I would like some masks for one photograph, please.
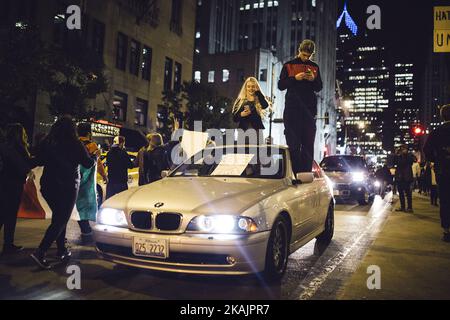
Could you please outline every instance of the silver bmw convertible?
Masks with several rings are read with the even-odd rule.
[[[315,238],[325,245],[332,240],[334,228],[334,200],[331,182],[315,162],[312,172],[293,174],[288,148],[283,146],[257,146],[223,146],[203,150],[170,172],[163,172],[163,179],[154,183],[125,191],[105,201],[100,209],[94,229],[94,237],[97,250],[102,258],[115,263],[134,267],[165,271],[200,274],[236,275],[262,272],[267,279],[280,279],[285,272],[289,255]]]

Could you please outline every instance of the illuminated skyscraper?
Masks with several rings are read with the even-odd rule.
[[[346,4],[337,22],[338,32],[337,57],[337,76],[342,92],[342,102],[340,108],[340,119],[338,123],[338,145],[342,147],[341,152],[379,156],[385,154],[386,146],[390,143],[387,140],[385,119],[389,105],[390,77],[388,55],[387,51],[376,31],[369,32],[360,30],[351,16]]]
[[[419,108],[416,99],[414,99],[414,80],[413,63],[395,63],[393,71],[394,89],[394,94],[392,104],[394,116],[393,123],[394,121],[394,128],[393,132],[394,146],[398,148],[401,144],[414,145],[414,138],[412,135],[411,129],[413,125],[419,122]]]

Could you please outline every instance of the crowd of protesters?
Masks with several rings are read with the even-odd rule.
[[[92,139],[91,123],[77,124],[70,116],[63,116],[56,121],[47,135],[40,138],[38,143],[31,152],[26,131],[22,125],[17,123],[7,125],[5,130],[0,129],[0,192],[8,201],[2,201],[0,211],[0,229],[4,228],[3,255],[15,254],[23,250],[22,246],[15,244],[14,239],[18,212],[27,178],[34,179],[33,168],[43,166],[43,173],[40,180],[41,192],[51,211],[51,221],[38,247],[30,256],[37,265],[43,269],[52,268],[45,255],[54,242],[57,248],[56,259],[63,262],[72,256],[66,236],[66,227],[76,206],[78,214],[78,222],[81,233],[81,244],[90,244],[92,240],[91,220],[95,222],[98,208],[97,185],[97,173],[101,177],[106,185],[106,199],[128,189],[128,170],[139,166],[139,185],[144,185],[161,179],[161,172],[172,168],[185,159],[184,153],[181,147],[181,139],[164,144],[161,134],[147,134],[148,144],[140,150],[134,162],[125,148],[125,137],[117,136],[106,155],[105,164],[101,158],[101,151]],[[175,125],[174,130],[179,128]]]

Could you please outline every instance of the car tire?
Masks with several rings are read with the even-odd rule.
[[[333,204],[330,204],[325,222],[325,228],[323,232],[318,236],[317,235],[316,239],[320,244],[328,245],[331,241],[333,237],[334,233],[334,208]]]
[[[367,205],[370,199],[369,195],[367,191],[364,191],[364,194],[363,192],[358,200],[358,204],[362,206],[363,205]]]
[[[268,242],[266,253],[265,265],[265,269],[263,274],[265,279],[269,282],[280,281],[286,271],[289,253],[289,235],[287,227],[287,223],[283,217],[279,216],[275,221],[272,228]]]

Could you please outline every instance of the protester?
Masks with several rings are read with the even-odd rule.
[[[57,258],[62,261],[71,257],[71,251],[66,247],[66,227],[74,208],[78,193],[80,184],[80,164],[86,168],[91,168],[96,163],[99,152],[91,156],[78,138],[76,127],[72,119],[66,115],[55,122],[49,133],[38,148],[37,157],[37,163],[44,167],[43,174],[40,181],[41,185],[41,192],[48,204],[52,212],[52,220],[37,250],[31,254],[31,258],[43,269],[50,269],[51,266],[46,259],[46,252],[56,240],[57,250]]]
[[[161,173],[164,170],[169,170],[169,167],[167,151],[163,143],[163,139],[161,135],[156,133],[151,136],[150,143],[145,161],[145,174],[149,184],[162,178]]]
[[[27,134],[24,128],[21,124],[16,123],[7,125],[6,132],[6,136],[2,136],[0,143],[0,151],[1,163],[0,176],[0,192],[1,196],[4,200],[1,201],[0,224],[0,231],[4,227],[4,235],[3,254],[13,254],[22,251],[23,247],[14,245],[14,238],[18,213],[26,179],[32,167],[31,159],[29,151],[28,138]]]
[[[412,188],[413,178],[412,165],[415,160],[413,155],[409,153],[406,145],[402,145],[400,149],[400,153],[395,158],[396,171],[395,178],[399,194],[400,201],[401,207],[395,211],[400,211],[412,213],[413,212],[412,201]],[[405,195],[407,200],[407,207],[405,210]]]
[[[418,161],[415,161],[412,166],[413,176],[414,181],[413,182],[413,190],[418,189],[419,187],[419,178],[421,173],[420,169],[420,165]]]
[[[98,172],[106,184],[108,182],[106,171],[100,158],[97,159],[97,166],[89,168],[80,165],[80,172],[81,178],[79,191],[76,203],[77,210],[81,219],[78,222],[81,232],[81,237],[82,243],[88,243],[92,234],[92,230],[88,221],[96,221],[96,216],[98,207],[97,200],[96,176]],[[92,132],[90,123],[80,123],[78,126],[78,131],[79,139],[84,145],[90,155],[99,154],[100,152],[96,143],[92,141]]]
[[[431,205],[438,206],[438,189],[434,164],[432,161],[430,164],[431,175],[431,179],[430,196]]]
[[[315,45],[313,41],[309,40],[305,40],[300,43],[298,56],[284,65],[281,72],[278,87],[282,91],[287,89],[283,119],[284,119],[286,141],[289,147],[294,173],[303,172],[311,172],[312,168],[314,152],[314,143],[316,132],[317,98],[316,93],[322,90],[322,82],[318,65],[310,60],[315,51]]]
[[[147,134],[146,137],[147,141],[147,145],[142,147],[138,152],[133,164],[134,166],[139,168],[138,175],[138,185],[140,186],[145,185],[149,183],[145,172],[145,159],[147,156],[148,148],[150,147],[150,143],[152,135],[153,134]]]
[[[118,193],[119,193],[128,189],[128,169],[133,168],[133,163],[125,149],[125,137],[121,136],[114,137],[114,143],[111,147],[108,153],[106,158],[106,162],[108,169],[108,181],[106,193],[106,197],[107,199]]]
[[[393,178],[387,164],[384,164],[381,168],[376,171],[375,175],[376,177],[379,181],[381,185],[380,188],[380,194],[383,199],[386,192],[387,186],[393,184]]]
[[[450,242],[450,160],[450,104],[441,107],[441,117],[444,123],[431,133],[428,138],[424,147],[424,152],[428,160],[434,162],[435,168],[434,166],[440,201],[440,207],[441,225],[443,229],[443,241]]]
[[[259,83],[255,77],[249,77],[245,81],[233,106],[232,112],[233,114],[233,120],[238,123],[238,128],[246,131],[250,129],[253,129],[256,136],[256,143],[259,144],[260,140],[260,130],[264,130],[263,120],[266,114],[265,109],[269,108],[269,104],[261,90]]]

